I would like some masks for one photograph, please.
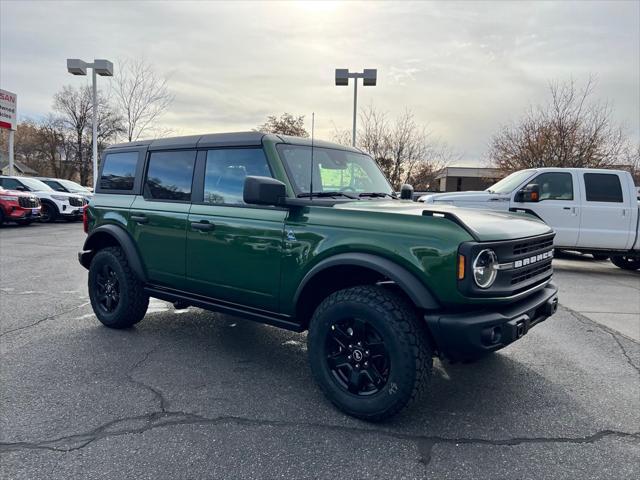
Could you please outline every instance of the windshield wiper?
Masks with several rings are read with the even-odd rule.
[[[389,197],[395,199],[399,198],[396,195],[383,192],[364,192],[359,194],[359,197],[373,197],[377,198],[382,197]]]
[[[320,197],[318,198],[341,196],[346,197],[352,199],[358,199],[358,197],[351,195],[338,191],[323,191],[321,192],[313,192],[312,194],[308,193],[301,193],[297,195],[297,198],[314,197]]]

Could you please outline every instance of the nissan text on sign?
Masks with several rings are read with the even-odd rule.
[[[0,128],[3,128],[12,130],[16,130],[17,123],[16,119],[17,103],[17,95],[13,93],[0,89]]]

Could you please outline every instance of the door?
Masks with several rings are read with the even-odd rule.
[[[277,311],[284,223],[287,211],[281,208],[251,206],[244,204],[242,197],[245,177],[249,175],[272,176],[263,150],[259,148],[225,148],[209,150],[201,154],[196,175],[200,198],[194,201],[188,218],[187,243],[187,275],[191,290],[208,297],[229,302],[252,306],[264,310]]]
[[[628,245],[632,226],[632,213],[629,207],[631,203],[628,192],[622,188],[621,173],[592,173],[586,172],[581,174],[583,185],[583,208],[579,246],[589,248],[626,249]]]
[[[546,172],[538,175],[526,183],[538,183],[540,190],[540,202],[513,202],[514,207],[530,210],[540,217],[543,221],[553,228],[556,234],[554,242],[555,247],[573,247],[577,245],[580,228],[581,217],[579,184],[575,173],[565,172]]]
[[[143,185],[143,196],[137,196],[130,208],[128,227],[138,247],[150,281],[156,284],[166,284],[174,288],[182,289],[185,281],[185,260],[187,219],[191,201],[192,183],[195,166],[196,150],[156,151],[150,153]]]

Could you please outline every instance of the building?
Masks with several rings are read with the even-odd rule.
[[[504,177],[501,171],[495,168],[475,167],[445,167],[435,176],[437,190],[442,192],[459,191],[483,190]]]
[[[14,159],[14,175],[19,176],[39,176],[38,172],[33,169]],[[9,175],[9,163],[7,154],[1,153],[0,156],[0,174],[5,175]]]

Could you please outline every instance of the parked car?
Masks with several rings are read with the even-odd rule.
[[[44,222],[54,222],[57,218],[62,218],[68,221],[82,219],[83,206],[87,203],[81,196],[64,192],[57,192],[47,185],[39,180],[29,177],[20,177],[0,176],[0,186],[7,189],[33,193],[41,201],[41,215],[40,220]]]
[[[613,263],[623,269],[636,270],[640,268],[639,206],[632,176],[627,171],[598,169],[560,168],[538,168],[515,172],[483,191],[473,192],[451,192],[426,195],[418,200],[429,205],[452,205],[469,208],[480,208],[497,211],[526,212],[543,220],[556,231],[554,243],[555,248],[589,253],[600,259],[609,257]]]
[[[22,225],[27,225],[40,218],[41,206],[39,199],[35,195],[13,190],[6,190],[0,186],[0,226],[5,222],[12,221]]]
[[[397,198],[374,160],[357,149],[308,139],[250,132],[154,140],[111,146],[104,153],[96,195],[85,210],[87,238],[78,259],[88,271],[89,298],[98,320],[110,328],[127,328],[144,319],[150,297],[235,315],[299,332],[308,329],[308,357],[314,378],[330,401],[350,415],[373,421],[392,417],[425,388],[434,355],[462,361],[495,351],[519,339],[532,327],[551,316],[557,308],[557,288],[552,282],[553,230],[543,222],[528,215],[429,206]]]
[[[36,178],[49,186],[54,190],[58,192],[65,192],[81,196],[88,201],[93,197],[93,193],[87,188],[71,180],[55,178],[45,177],[34,177]]]

